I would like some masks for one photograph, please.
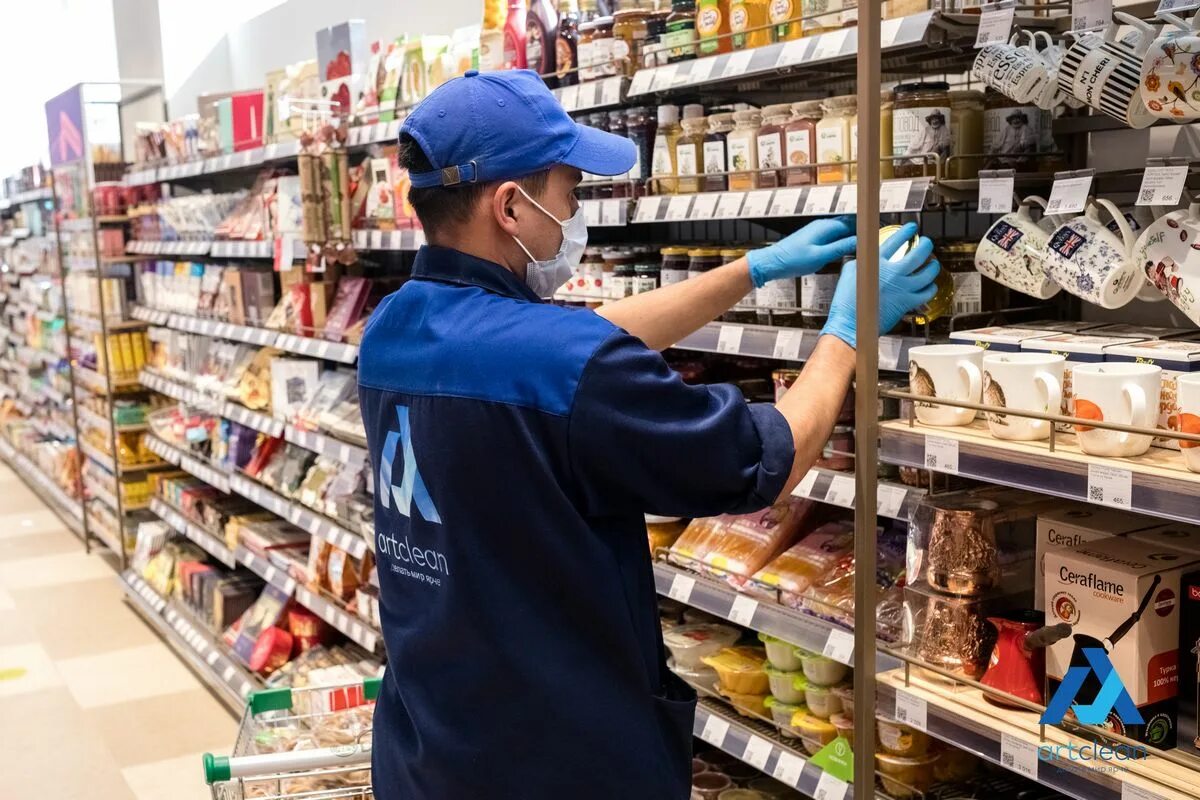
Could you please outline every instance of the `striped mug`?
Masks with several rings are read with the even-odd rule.
[[[1143,58],[1155,36],[1154,26],[1128,14],[1116,12],[1114,18],[1135,27],[1134,33],[1120,40],[1116,37],[1118,26],[1114,22],[1103,34],[1089,33],[1078,37],[1064,55],[1058,74],[1058,83],[1061,91],[1135,129],[1145,128],[1153,124],[1155,118],[1143,102],[1140,91]]]

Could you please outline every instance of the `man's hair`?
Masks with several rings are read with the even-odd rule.
[[[467,218],[486,191],[497,182],[475,183],[466,182],[451,186],[437,186],[422,188],[410,188],[409,200],[427,234],[436,234],[447,227]],[[420,145],[408,133],[400,136],[398,160],[399,166],[413,173],[433,171],[433,167]],[[515,180],[533,197],[540,198],[548,186],[549,170],[543,170]]]

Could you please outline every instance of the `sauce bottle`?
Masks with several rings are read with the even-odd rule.
[[[559,0],[559,10],[558,33],[555,43],[555,68],[559,86],[567,86],[576,84],[580,81],[578,57],[578,49],[580,13],[575,0]]]
[[[819,162],[839,164],[850,160],[850,127],[851,117],[856,115],[856,95],[829,98],[822,103],[823,117],[817,125],[817,149]],[[835,184],[848,182],[850,172],[846,166],[817,166],[817,184]]]
[[[624,111],[619,109],[607,113],[607,131],[618,136],[627,137],[626,115]],[[611,196],[621,198],[633,196],[631,185],[627,181],[620,181],[620,175],[612,178]]]
[[[552,89],[555,85],[555,59],[557,48],[556,44],[558,32],[558,16],[551,0],[530,0],[530,6],[526,18],[526,27],[525,46],[527,67],[544,76],[547,83]]]
[[[800,38],[802,34],[802,26],[799,0],[771,0],[768,10],[768,22],[775,27],[772,30],[775,41],[787,41]]]
[[[634,165],[629,172],[631,197],[642,197],[646,192],[646,183],[649,177],[653,156],[653,147],[657,123],[647,107],[637,106],[626,111],[626,136],[635,144],[637,157]]]
[[[706,176],[703,182],[703,191],[725,191],[728,186],[728,180],[725,174],[728,168],[727,147],[727,135],[733,128],[733,113],[718,113],[708,116],[708,131],[704,138],[703,153],[703,170]]]
[[[758,186],[765,188],[771,188],[781,185],[781,173],[778,169],[783,166],[785,150],[785,127],[791,116],[791,103],[769,105],[763,109],[763,124],[757,133],[757,148]]]
[[[731,52],[732,46],[730,37],[729,0],[698,0],[696,24],[697,43],[697,55],[704,56]]]
[[[596,0],[579,0],[580,14],[576,29],[577,33],[576,42],[576,57],[578,64],[578,74],[580,83],[596,78],[594,67],[595,59],[595,49],[594,41],[597,31],[596,18],[597,20]]]
[[[816,128],[821,116],[821,101],[803,101],[791,104],[792,118],[784,127],[784,147],[786,163],[789,167],[785,175],[785,183],[790,186],[809,185],[815,182],[815,168],[803,166],[817,162],[817,143]]]
[[[666,31],[664,42],[668,49],[668,62],[672,63],[696,58],[696,21],[697,15],[696,0],[672,0],[671,11],[666,20]]]
[[[767,28],[767,10],[768,0],[730,0],[730,27],[733,50],[738,50],[763,46],[771,43],[771,29]]]
[[[704,168],[704,148],[706,135],[708,128],[708,120],[702,116],[687,117],[685,108],[685,117],[681,122],[683,133],[676,145],[676,169],[679,177],[678,186],[679,194],[700,192],[704,179],[700,177],[684,177],[686,176],[700,176]]]
[[[657,114],[657,132],[654,139],[651,167],[651,174],[654,179],[653,194],[676,194],[678,186],[676,178],[676,146],[682,133],[679,121],[679,106],[669,105],[659,106]]]
[[[504,46],[503,69],[522,69],[527,67],[526,52],[526,37],[527,13],[525,0],[509,0],[508,13],[504,30]]]
[[[730,190],[744,190],[753,189],[758,186],[757,175],[753,170],[757,168],[757,132],[761,122],[761,115],[758,110],[748,109],[733,113],[734,128],[726,137],[727,154],[728,184]]]

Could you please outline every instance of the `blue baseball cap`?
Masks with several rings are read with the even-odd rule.
[[[421,188],[514,179],[561,164],[592,174],[608,176],[627,173],[637,161],[636,146],[629,139],[575,123],[534,70],[512,70],[483,73],[471,70],[435,89],[405,120],[400,135],[409,134],[421,148],[435,170],[410,174],[411,186]]]

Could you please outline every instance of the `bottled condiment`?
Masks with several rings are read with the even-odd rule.
[[[594,66],[596,59],[596,51],[595,38],[598,28],[596,21],[598,17],[596,0],[579,0],[580,16],[577,27],[578,33],[576,48],[576,56],[579,63],[579,76],[581,82],[591,80],[596,77]]]
[[[581,267],[580,271],[583,279],[582,294],[586,307],[591,308],[597,308],[608,300],[604,283],[606,276],[606,265],[602,257],[590,259],[584,258],[581,262]]]
[[[983,153],[984,125],[984,94],[979,91],[950,91],[951,118],[950,123],[952,137],[951,150],[953,156],[944,167],[943,174],[951,178],[964,179],[976,177],[983,161],[979,154]]]
[[[708,117],[708,131],[704,138],[703,159],[705,178],[703,184],[703,191],[725,191],[729,185],[725,173],[728,168],[726,135],[733,129],[733,113],[716,113]]]
[[[799,312],[800,285],[801,281],[799,277],[770,280],[757,289],[755,295],[756,316],[758,324],[786,327],[801,327],[802,318]]]
[[[607,113],[607,132],[627,138],[627,115],[623,110],[615,110]],[[620,180],[620,176],[612,177],[611,192],[612,197],[622,198],[634,196],[630,182]]]
[[[880,144],[880,154],[881,158],[892,155],[894,151],[893,144],[894,106],[894,94],[890,91],[882,91],[881,96]],[[880,169],[881,178],[886,179],[894,177],[894,162],[890,160],[881,160]]]
[[[802,0],[803,35],[808,36],[823,32],[835,30],[843,26],[841,17],[844,5],[843,0]]]
[[[936,174],[931,155],[935,152],[944,162],[952,153],[952,118],[948,82],[928,82],[903,84],[896,87],[893,117],[893,154],[897,156],[917,156],[895,162],[894,175],[901,178]]]
[[[558,15],[552,0],[529,0],[530,5],[526,18],[526,27],[525,46],[527,67],[544,76],[552,88],[555,84],[556,61],[558,26]]]
[[[660,278],[660,285],[664,287],[687,280],[689,273],[689,249],[685,247],[665,247],[660,250],[661,259]]]
[[[604,270],[610,273],[610,292],[607,298],[609,302],[633,295],[635,272],[635,256],[627,249],[614,249],[603,251]]]
[[[657,131],[654,138],[651,173],[654,182],[653,194],[673,194],[677,193],[676,168],[676,146],[683,131],[679,123],[679,106],[666,104],[658,107],[657,118]]]
[[[622,74],[630,78],[640,66],[642,51],[647,38],[647,24],[648,12],[643,9],[630,9],[616,12],[613,17],[612,57],[614,64],[614,74]]]
[[[729,0],[698,0],[696,25],[697,45],[697,55],[704,56],[731,52],[732,48],[730,37]]]
[[[684,118],[681,123],[683,132],[676,145],[676,170],[679,177],[678,184],[678,193],[698,193],[702,188],[702,178],[688,176],[700,176],[703,166],[705,135],[708,129],[708,119],[702,117]]]
[[[507,17],[504,30],[503,69],[522,69],[527,67],[526,50],[527,8],[525,0],[509,0]]]
[[[668,61],[672,63],[696,58],[696,19],[697,15],[696,0],[672,0],[670,13],[666,20],[666,32],[664,41],[668,48]]]
[[[644,195],[653,159],[653,150],[656,128],[656,122],[648,108],[639,106],[629,109],[626,113],[626,135],[635,145],[637,159],[629,172],[631,196],[638,197]]]
[[[738,50],[763,46],[771,43],[771,31],[767,26],[768,0],[730,0],[730,27],[733,50]]]
[[[802,36],[801,5],[800,0],[771,0],[768,9],[768,21],[773,26],[772,31],[775,41],[787,41],[797,39]]]
[[[579,26],[581,19],[576,0],[559,0],[559,18],[555,60],[557,80],[560,86],[575,85],[580,79],[578,57]]]
[[[818,159],[819,163],[840,164],[849,161],[852,153],[851,140],[851,123],[857,112],[857,98],[853,95],[828,98],[822,104],[823,117],[816,126]],[[817,170],[817,184],[833,184],[849,182],[849,169],[844,166],[819,166]]]
[[[1019,171],[1034,171],[1037,167],[1039,145],[1042,139],[1043,115],[1042,109],[1033,105],[1024,105],[996,91],[989,89],[984,96],[982,151],[986,154],[985,169],[1013,169]]]
[[[757,318],[755,306],[756,289],[752,286],[750,290],[732,309],[725,312],[721,317],[722,321],[741,323],[757,323]],[[747,248],[727,248],[720,251],[722,264],[728,264],[745,256],[747,252]]]
[[[635,273],[633,290],[633,294],[638,294],[651,291],[659,288],[660,276],[660,265],[657,263],[644,261],[635,265]]]
[[[801,327],[809,329],[821,329],[825,324],[840,273],[841,263],[837,262],[825,266],[815,274],[803,276],[801,280],[800,306],[801,310]]]
[[[782,170],[786,149],[785,128],[791,117],[791,103],[785,103],[766,106],[762,111],[763,121],[757,135],[758,186],[765,188],[771,188],[782,185]]]
[[[688,250],[688,280],[694,279],[722,264],[720,249],[716,248],[693,248]]]
[[[815,182],[815,171],[813,167],[803,167],[817,162],[817,143],[816,128],[821,116],[821,101],[794,102],[791,107],[792,116],[784,128],[784,146],[786,162],[789,167],[785,175],[785,183],[790,186],[809,185]]]
[[[598,270],[601,276],[601,282],[599,294],[603,301],[607,302],[611,296],[612,279],[614,264],[604,260],[602,248],[596,247],[586,247],[581,262],[581,266],[585,274],[590,271],[593,273]]]
[[[748,109],[733,113],[734,128],[726,137],[728,175],[728,185],[730,190],[741,190],[754,189],[759,185],[754,170],[758,164],[757,145],[757,135],[761,122],[761,115],[758,110]]]
[[[614,25],[613,17],[609,16],[596,17],[591,43],[592,73],[593,78],[600,79],[618,74],[617,66],[614,62],[614,56],[615,42],[613,29]]]
[[[642,54],[641,63],[642,68],[654,68],[669,63],[669,48],[665,40],[666,34],[666,21],[669,11],[657,11],[649,14],[646,21],[647,35]]]

